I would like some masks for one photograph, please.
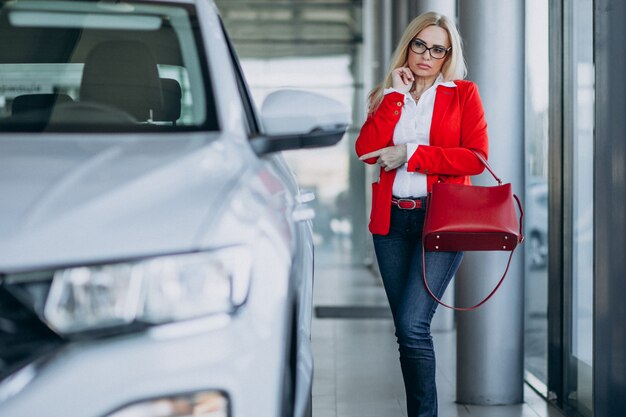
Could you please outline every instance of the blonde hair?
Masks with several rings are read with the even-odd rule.
[[[384,93],[384,89],[392,87],[392,71],[402,66],[407,62],[410,43],[424,28],[431,26],[437,26],[443,28],[448,34],[451,45],[450,53],[446,57],[441,71],[444,81],[449,81],[465,78],[467,71],[462,49],[462,41],[458,31],[454,23],[446,16],[433,12],[428,12],[420,15],[410,22],[403,34],[392,56],[389,69],[383,82],[376,86],[370,93],[368,98],[369,102],[369,113],[373,113],[379,106],[382,101]]]

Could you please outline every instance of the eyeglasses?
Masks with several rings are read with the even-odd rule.
[[[412,51],[418,54],[424,54],[427,50],[431,57],[435,59],[443,59],[452,48],[452,47],[447,48],[447,49],[441,46],[436,45],[429,48],[426,44],[419,40],[415,39],[410,42],[410,47]]]

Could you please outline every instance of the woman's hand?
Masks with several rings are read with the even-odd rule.
[[[380,149],[363,155],[359,159],[363,161],[370,158],[378,157],[377,162],[387,172],[397,168],[407,162],[407,155],[406,144],[401,144]]]
[[[404,67],[397,68],[392,71],[392,87],[397,90],[403,93],[406,93],[410,91],[415,79],[414,75],[408,67],[404,66]]]

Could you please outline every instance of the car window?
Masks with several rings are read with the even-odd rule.
[[[124,131],[216,130],[218,126],[196,17],[193,8],[179,4],[140,2],[113,3],[86,1],[26,1],[0,3],[0,131]]]

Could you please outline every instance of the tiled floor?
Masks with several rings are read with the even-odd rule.
[[[406,417],[404,392],[392,322],[389,318],[363,319],[352,319],[314,318],[312,335],[315,360],[315,372],[313,392],[313,417]],[[455,331],[434,332],[438,367],[437,382],[439,397],[439,417],[554,417],[561,416],[529,388],[525,388],[525,402],[520,405],[480,407],[455,404]],[[314,302],[315,306],[386,306],[385,294],[379,281],[368,269],[341,266],[341,262],[329,262],[327,257],[317,256]]]

